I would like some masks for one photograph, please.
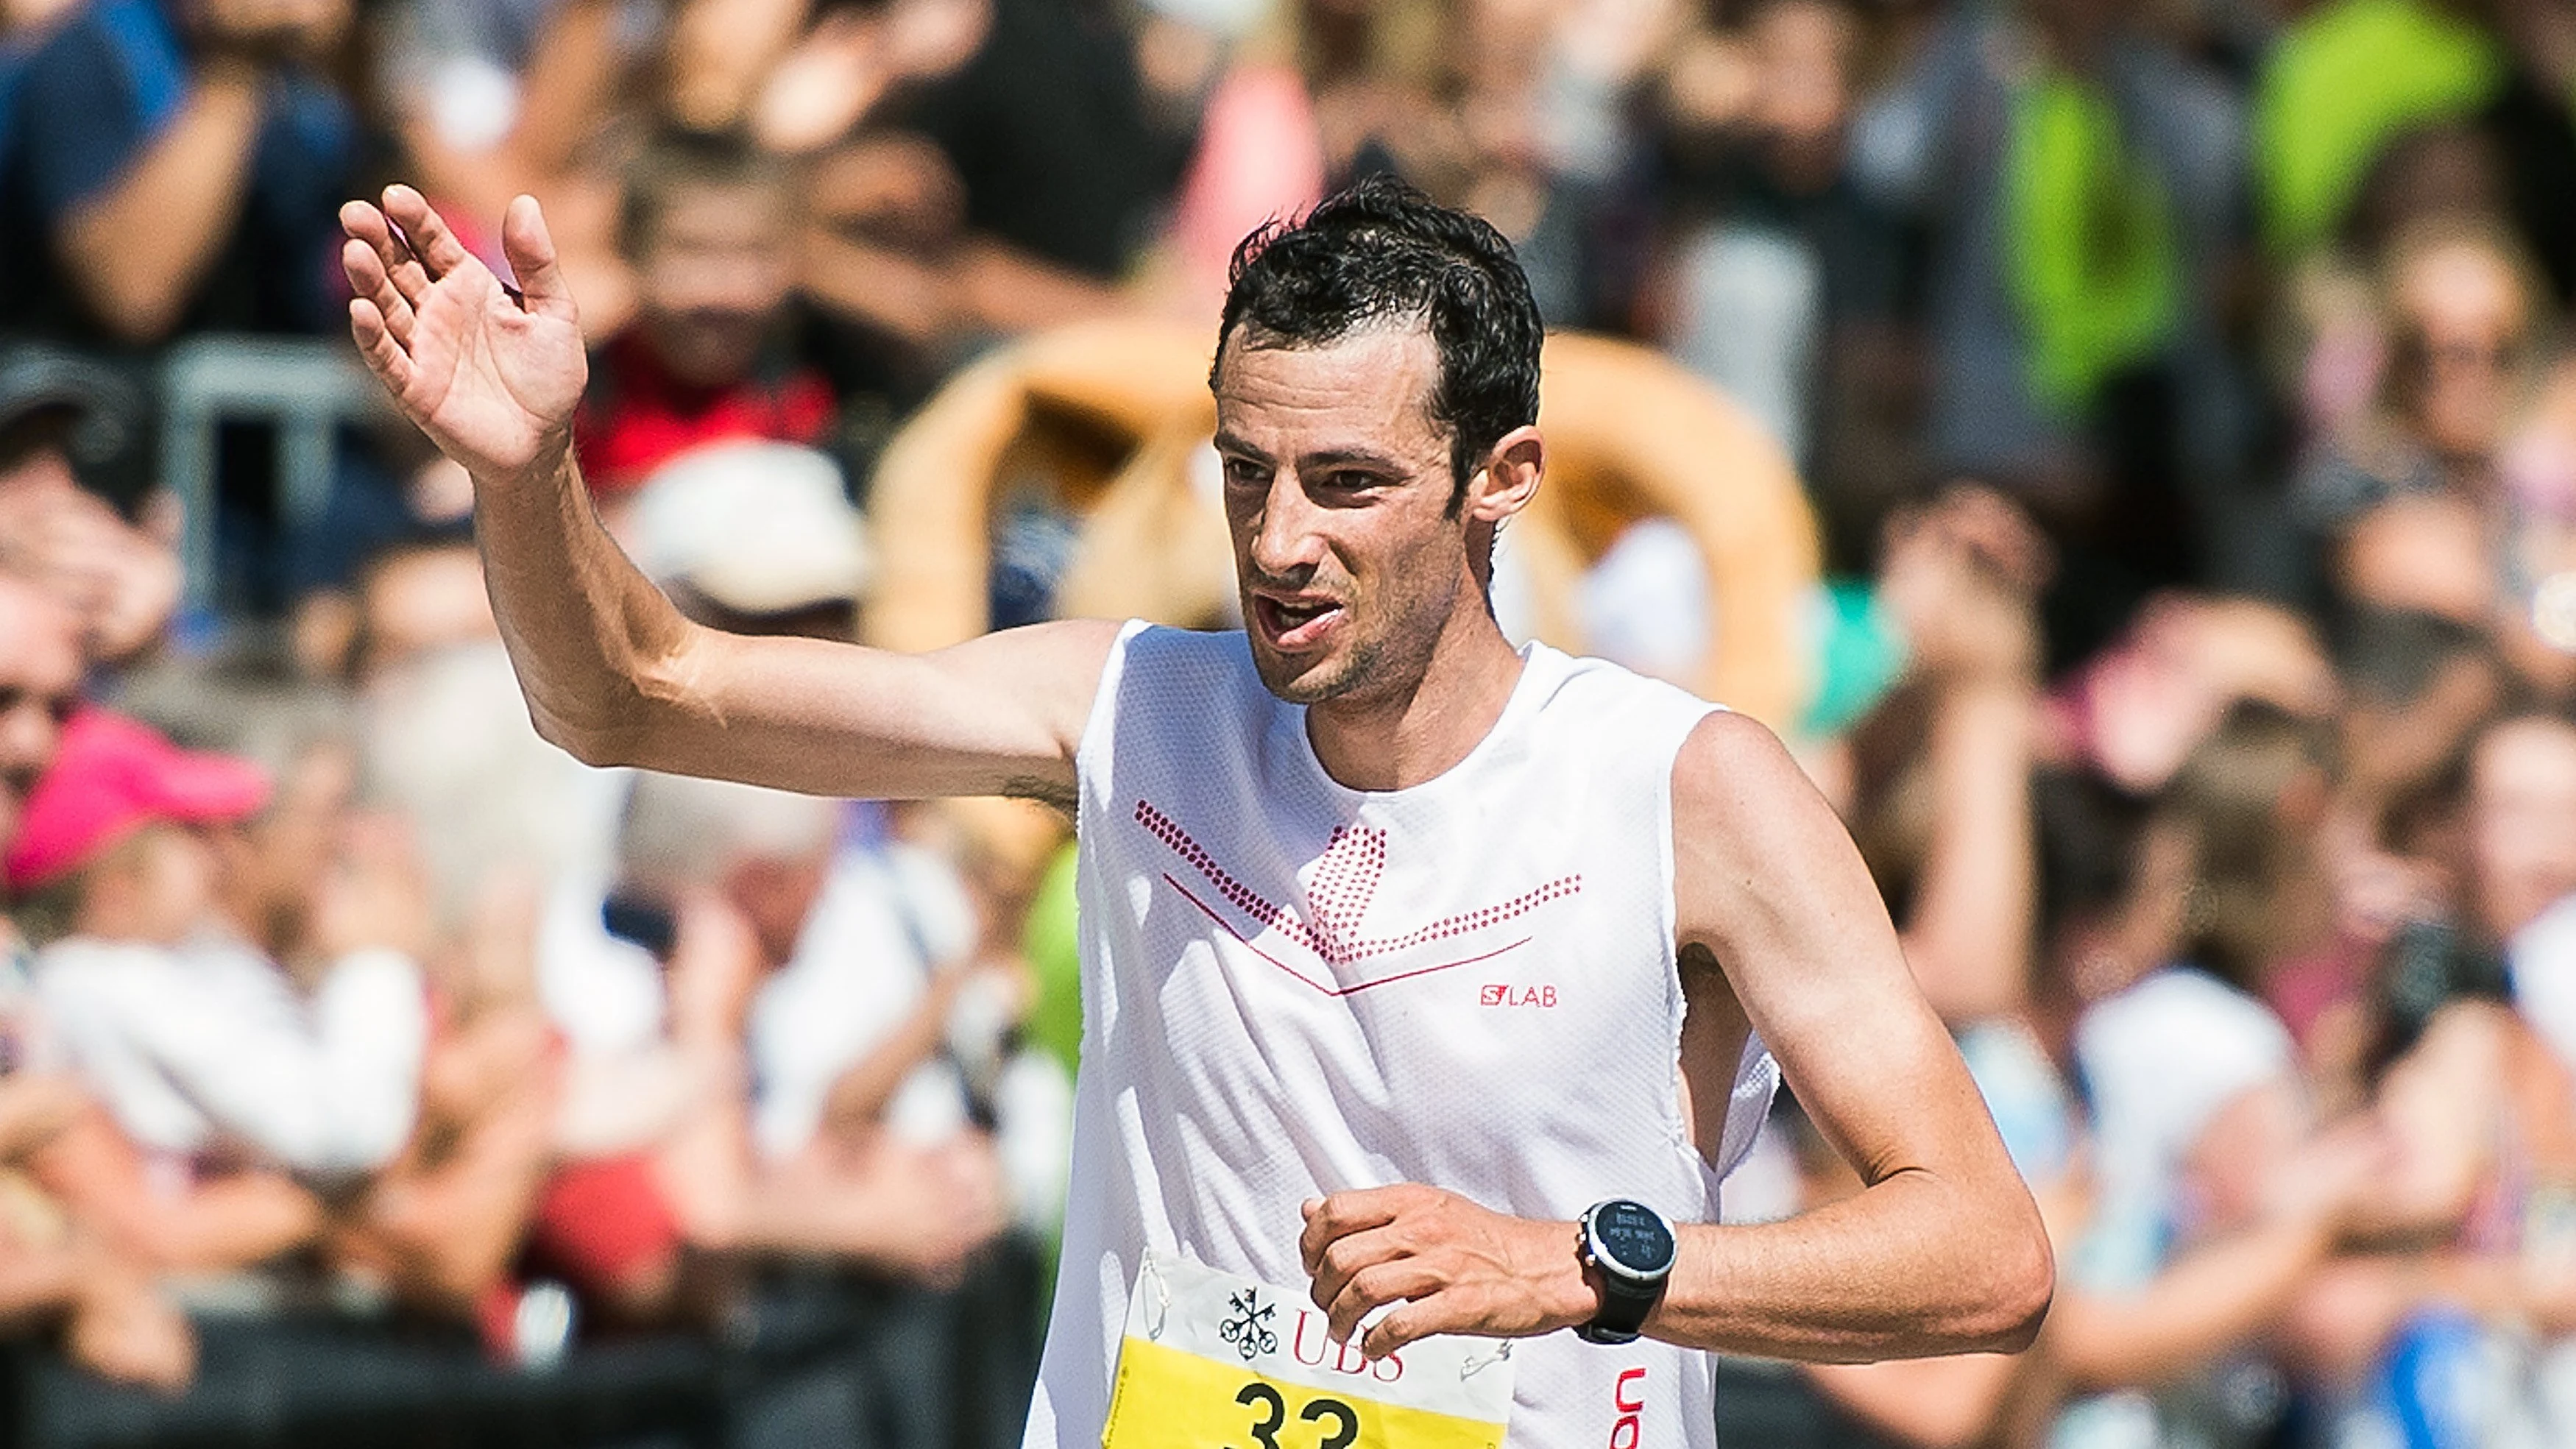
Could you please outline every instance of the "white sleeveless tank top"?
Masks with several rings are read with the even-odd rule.
[[[1079,892],[1085,1016],[1063,1255],[1026,1449],[1096,1449],[1101,1439],[1128,1299],[1146,1249],[1302,1289],[1300,1203],[1332,1191],[1412,1181],[1440,1186],[1509,1215],[1570,1221],[1601,1198],[1632,1196],[1677,1221],[1714,1221],[1717,1182],[1752,1143],[1778,1079],[1759,1040],[1748,1040],[1727,1108],[1720,1161],[1705,1162],[1684,1132],[1677,1064],[1684,1003],[1675,966],[1670,774],[1678,748],[1711,705],[1615,666],[1530,645],[1516,690],[1489,736],[1442,777],[1400,792],[1355,792],[1330,779],[1309,746],[1303,708],[1278,701],[1258,681],[1244,636],[1129,626],[1113,650],[1079,750]],[[1707,1355],[1648,1340],[1611,1348],[1561,1332],[1515,1345],[1510,1449],[1673,1449],[1714,1444],[1713,1366]]]

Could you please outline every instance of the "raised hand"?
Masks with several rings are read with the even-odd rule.
[[[553,468],[569,449],[572,420],[586,381],[586,359],[575,311],[536,200],[523,194],[509,205],[502,228],[503,248],[520,286],[509,288],[465,248],[417,190],[396,184],[383,192],[382,208],[354,200],[343,207],[344,265],[353,289],[351,328],[360,352],[405,414],[447,454],[480,480],[520,480]]]

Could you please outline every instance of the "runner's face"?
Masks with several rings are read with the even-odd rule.
[[[1292,704],[1402,694],[1419,681],[1450,613],[1476,585],[1468,568],[1467,522],[1449,515],[1454,488],[1448,431],[1428,411],[1440,364],[1427,329],[1394,325],[1364,330],[1327,345],[1302,347],[1252,346],[1238,332],[1226,350],[1217,385],[1217,446],[1224,465],[1224,501],[1236,558],[1242,607],[1256,665],[1267,688]]]
[[[18,810],[55,753],[62,726],[76,704],[82,666],[73,619],[49,596],[15,579],[0,579],[0,842],[13,833]]]

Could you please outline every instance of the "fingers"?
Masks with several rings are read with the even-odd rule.
[[[1406,1257],[1413,1247],[1398,1225],[1388,1224],[1340,1237],[1328,1244],[1309,1271],[1312,1282],[1311,1296],[1318,1307],[1329,1310],[1354,1276],[1375,1265]]]
[[[1421,1258],[1398,1257],[1364,1266],[1344,1279],[1331,1299],[1321,1302],[1327,1313],[1329,1337],[1336,1342],[1349,1342],[1369,1314],[1386,1305],[1438,1295],[1445,1285],[1447,1276]]]
[[[1428,1190],[1410,1183],[1393,1186],[1340,1192],[1302,1205],[1306,1220],[1300,1239],[1301,1259],[1310,1276],[1321,1268],[1325,1249],[1337,1239],[1392,1223],[1407,1207],[1421,1205]]]
[[[382,311],[372,299],[361,295],[352,299],[349,306],[352,335],[359,351],[370,367],[397,398],[407,395],[413,377],[411,359],[391,336]]]
[[[530,310],[572,321],[576,319],[570,293],[559,268],[557,254],[545,224],[539,204],[532,196],[518,195],[505,210],[502,232],[504,252],[526,305]]]
[[[471,254],[419,192],[408,186],[397,184],[387,187],[383,194],[383,213],[401,228],[412,252],[425,269],[426,280],[433,281],[472,261]]]
[[[1477,1326],[1476,1315],[1469,1311],[1463,1293],[1437,1292],[1412,1300],[1382,1317],[1362,1336],[1360,1347],[1364,1358],[1375,1360],[1388,1358],[1407,1345],[1439,1333],[1473,1332]]]
[[[397,346],[409,350],[414,316],[413,306],[390,280],[378,253],[363,240],[352,238],[344,243],[342,257],[344,270],[354,295],[371,300]]]
[[[374,258],[367,276],[382,279],[382,291],[402,302],[405,312],[417,306],[429,287],[430,278],[410,243],[395,231],[383,213],[364,202],[353,201],[343,205],[340,214],[343,229],[353,243],[363,246]],[[379,285],[374,281],[361,283],[353,247],[344,247],[343,261],[354,288],[364,293]],[[379,295],[379,306],[391,320],[396,314]]]

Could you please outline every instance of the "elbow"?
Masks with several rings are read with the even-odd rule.
[[[565,752],[580,763],[593,768],[617,768],[636,764],[628,737],[622,731],[596,723],[577,720],[560,711],[549,709],[532,694],[528,701],[530,722],[541,740]]]
[[[662,768],[661,753],[654,746],[674,724],[690,715],[692,658],[684,640],[656,653],[628,652],[624,658],[608,658],[579,685],[552,685],[521,665],[520,676],[532,726],[539,737],[591,768]]]
[[[1996,1246],[1989,1259],[1986,1287],[1968,1325],[1968,1350],[2014,1354],[2029,1349],[2039,1336],[2055,1292],[2055,1263],[2049,1241],[2034,1209],[2026,1208],[2022,1215],[2028,1222]]]
[[[644,747],[650,695],[627,678],[619,675],[610,686],[571,698],[553,697],[526,681],[525,695],[530,722],[539,737],[586,766],[597,768],[646,767],[652,763]]]

